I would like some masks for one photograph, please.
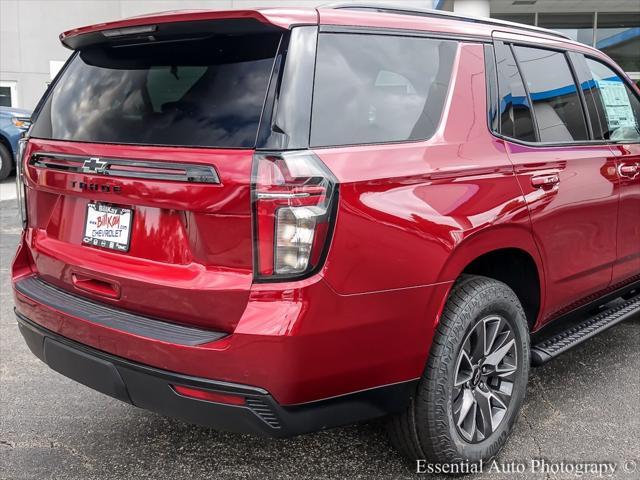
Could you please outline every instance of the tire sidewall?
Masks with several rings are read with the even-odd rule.
[[[1,159],[0,170],[0,180],[6,179],[10,174],[13,167],[13,161],[11,153],[4,144],[0,144],[0,155]]]
[[[426,401],[446,402],[446,431],[444,436],[462,460],[477,462],[495,457],[504,445],[516,421],[525,398],[529,367],[529,334],[524,313],[516,296],[507,286],[498,282],[492,282],[490,287],[475,293],[456,315],[456,324],[446,341],[453,343],[453,348],[444,349],[441,358],[430,360],[445,363],[447,377],[445,390],[427,389],[437,395],[445,394],[447,398],[431,398]],[[499,315],[505,319],[512,329],[516,343],[516,350],[518,369],[515,377],[512,397],[506,415],[496,431],[489,438],[478,443],[472,444],[463,439],[458,431],[453,417],[452,394],[457,358],[464,341],[478,321],[490,315]],[[444,371],[438,367],[437,371]]]

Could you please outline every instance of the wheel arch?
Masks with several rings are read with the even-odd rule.
[[[442,270],[440,278],[441,282],[454,282],[463,274],[481,275],[501,281],[513,289],[520,300],[527,316],[528,326],[533,331],[543,310],[545,291],[544,286],[545,282],[543,264],[531,232],[527,228],[513,225],[503,225],[483,230],[465,239],[456,246]]]

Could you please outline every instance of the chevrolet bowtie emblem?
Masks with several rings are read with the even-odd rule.
[[[84,161],[82,168],[82,172],[86,173],[103,174],[107,168],[107,162],[101,161],[98,157],[93,157]]]

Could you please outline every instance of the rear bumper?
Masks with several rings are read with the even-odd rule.
[[[256,386],[268,393],[275,403],[287,408],[351,396],[356,392],[368,391],[417,379],[421,376],[431,343],[435,322],[449,287],[445,284],[343,295],[336,292],[321,275],[295,282],[252,284],[240,319],[234,329],[220,330],[214,324],[165,321],[150,311],[132,309],[52,282],[53,277],[41,275],[35,267],[34,254],[43,265],[51,259],[36,248],[30,249],[31,238],[25,234],[12,267],[16,312],[40,328],[85,347],[137,364],[194,378],[231,384]],[[163,295],[162,285],[152,291],[154,298]],[[184,300],[184,309],[190,304]]]
[[[267,435],[275,437],[285,437],[314,431],[373,418],[398,411],[405,406],[415,386],[415,381],[397,383],[320,401],[292,406],[282,406],[266,391],[260,388],[179,374],[141,364],[94,349],[57,334],[38,325],[16,311],[19,329],[31,351],[54,370],[91,388],[133,405],[168,416],[180,418],[189,422],[213,427],[220,430]],[[245,405],[231,405],[201,400],[180,395],[173,389],[175,385],[196,388],[243,398]]]

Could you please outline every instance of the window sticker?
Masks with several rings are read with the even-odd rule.
[[[605,107],[608,125],[610,130],[621,128],[633,128],[637,129],[637,126],[633,111],[628,97],[624,83],[619,80],[598,79],[596,82],[600,90]]]

